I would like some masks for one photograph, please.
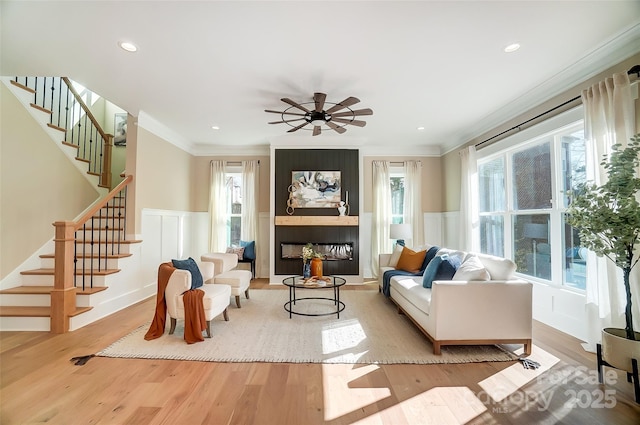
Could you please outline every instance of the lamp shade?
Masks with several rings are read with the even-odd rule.
[[[389,238],[399,240],[412,239],[413,235],[412,234],[412,226],[409,224],[390,224],[390,231]]]

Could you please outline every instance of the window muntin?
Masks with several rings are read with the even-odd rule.
[[[393,172],[390,178],[391,195],[392,215],[392,224],[403,224],[404,204],[404,175],[396,172]]]
[[[569,203],[568,192],[586,179],[586,153],[582,121],[551,131],[545,135],[527,140],[521,139],[522,143],[500,151],[492,150],[492,154],[478,161],[480,248],[482,252],[512,258],[517,265],[517,272],[529,276],[533,280],[582,291],[586,285],[586,250],[581,247],[577,231],[567,224],[564,212]]]
[[[226,180],[226,198],[228,202],[227,207],[227,214],[228,218],[227,223],[227,240],[228,246],[240,244],[241,234],[242,200],[242,173],[228,173],[225,174]]]

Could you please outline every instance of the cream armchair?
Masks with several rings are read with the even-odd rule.
[[[203,303],[207,325],[207,337],[211,338],[211,320],[222,313],[225,321],[229,320],[227,312],[227,308],[230,302],[231,288],[229,285],[213,284],[214,268],[214,264],[209,262],[197,262],[198,266],[203,277],[204,285],[197,289],[204,291]],[[170,329],[169,334],[173,334],[175,330],[177,319],[184,320],[185,316],[183,296],[183,293],[191,288],[191,284],[192,277],[190,272],[186,270],[177,269],[171,274],[165,290],[165,299],[167,307],[167,311],[170,318]]]

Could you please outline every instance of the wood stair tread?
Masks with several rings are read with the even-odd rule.
[[[18,286],[20,287],[9,288],[4,290],[0,290],[0,294],[11,295],[21,294],[28,295],[39,295],[50,294],[54,287],[52,286]],[[78,286],[76,289],[76,295],[89,295],[101,292],[109,288],[105,286],[100,287],[86,288],[84,290]]]
[[[49,307],[18,306],[0,306],[0,317],[50,317],[51,308]]]
[[[15,81],[16,80],[10,80],[10,83],[15,86],[20,88],[32,94],[36,93],[36,90],[33,89]]]
[[[17,306],[0,306],[0,317],[50,317],[51,311],[50,307]],[[89,311],[94,307],[76,307],[75,311],[70,314],[69,316],[73,317],[85,312]]]
[[[49,275],[53,276],[55,269],[51,268],[41,268],[37,269],[27,270],[21,272],[21,275],[42,275],[44,276]],[[93,271],[93,275],[103,275],[101,276],[107,275],[114,274],[120,271],[120,269],[108,269],[99,271],[94,269]],[[92,273],[90,269],[86,269],[83,274],[81,269],[76,270],[78,275],[89,275]]]

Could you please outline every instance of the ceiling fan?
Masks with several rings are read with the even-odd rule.
[[[265,112],[281,114],[282,121],[269,122],[269,124],[276,124],[285,123],[292,127],[288,132],[294,132],[310,124],[313,126],[313,136],[321,135],[321,127],[325,125],[340,134],[346,132],[345,125],[354,125],[362,128],[366,125],[365,121],[354,119],[358,116],[372,115],[373,111],[368,108],[355,110],[350,107],[361,101],[354,97],[349,97],[338,103],[326,102],[326,94],[322,93],[314,93],[313,102],[298,103],[288,98],[282,98],[281,100],[291,106],[283,111],[265,110]],[[326,105],[330,106],[328,109],[324,109]],[[296,116],[301,118],[289,119]],[[304,121],[298,125],[299,121]]]

